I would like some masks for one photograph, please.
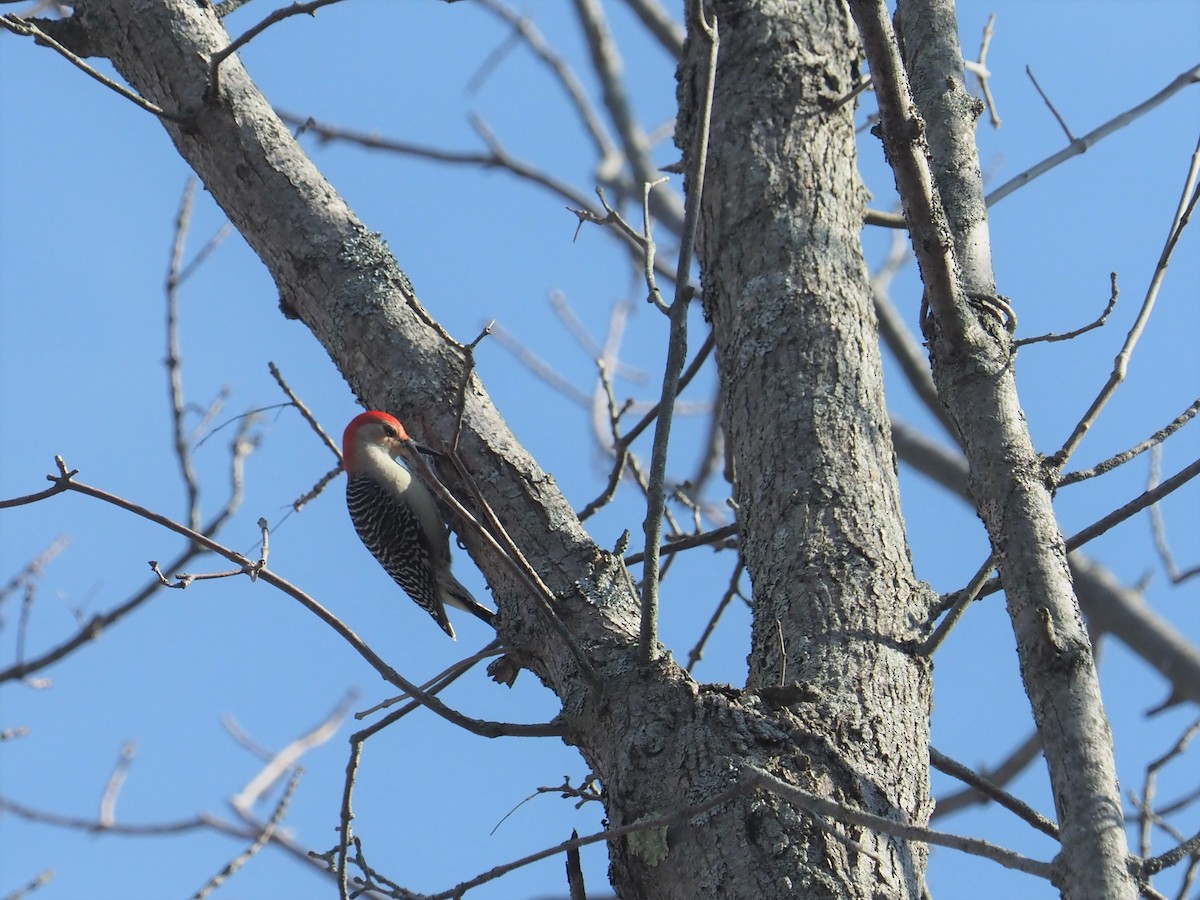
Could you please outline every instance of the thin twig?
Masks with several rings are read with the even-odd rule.
[[[999,788],[1012,782],[1034,762],[1042,758],[1042,742],[1039,734],[1035,728],[1025,740],[1012,751],[996,766],[983,771],[989,783]],[[938,797],[932,818],[950,815],[969,806],[987,801],[986,797],[973,788],[968,788],[953,794]]]
[[[500,654],[502,645],[499,639],[494,639],[479,651],[455,662],[420,686],[427,694],[436,695],[468,672],[477,663]],[[403,693],[382,701],[367,709],[354,713],[354,718],[360,721],[375,713],[409,699],[408,695]],[[411,700],[404,714],[421,707],[419,701]]]
[[[495,325],[492,332],[493,336],[500,346],[512,353],[518,362],[537,378],[578,406],[586,408],[590,405],[590,396],[566,379],[552,366],[540,358],[527,346],[510,333],[501,325]]]
[[[296,769],[291,778],[270,819],[252,844],[241,854],[232,860],[193,895],[191,900],[202,900],[244,865],[270,841],[274,832],[286,813],[288,806],[303,773],[303,769]]]
[[[0,671],[0,683],[15,679],[24,679],[68,656],[82,645],[97,639],[103,632],[148,601],[162,585],[160,578],[151,581],[124,603],[102,614],[93,615],[74,635],[32,660],[18,660],[10,667]],[[243,498],[242,483],[242,471],[245,457],[253,447],[253,443],[245,441],[243,433],[239,432],[231,447],[231,494],[222,509],[200,532],[210,538],[217,533],[239,508]],[[0,508],[46,498],[70,490],[70,479],[60,478],[49,490],[11,501],[0,501]],[[192,542],[169,566],[170,570],[178,569],[204,551],[198,543]]]
[[[1074,140],[1065,148],[1016,176],[987,194],[984,199],[989,208],[1004,198],[1072,157],[1082,154],[1104,138],[1126,126],[1164,102],[1176,93],[1189,86],[1200,82],[1200,64],[1176,77],[1169,85],[1142,103],[1116,116],[1082,137]]]
[[[1140,854],[1144,859],[1149,857],[1151,851],[1149,814],[1152,809],[1157,785],[1158,771],[1186,751],[1193,738],[1200,732],[1200,718],[1188,726],[1170,749],[1147,765],[1141,805],[1144,813],[1140,816]]]
[[[991,554],[965,588],[953,596],[954,600],[946,616],[931,636],[914,648],[917,654],[923,656],[931,656],[945,639],[965,611],[966,607],[979,596],[987,581],[996,567],[995,556]],[[940,613],[940,609],[936,609],[935,616]]]
[[[1013,345],[1015,348],[1041,342],[1058,342],[1070,340],[1104,325],[1117,304],[1119,293],[1117,278],[1117,272],[1110,273],[1111,291],[1105,308],[1098,318],[1091,323],[1082,327],[1060,335],[1052,332],[1038,336],[1016,340]]]
[[[1007,868],[1052,880],[1056,872],[1055,864],[1031,859],[985,841],[940,832],[888,819],[817,796],[780,780],[761,770],[749,767],[758,776],[758,785],[814,815],[825,816],[835,821],[862,826],[878,832],[909,840],[944,846],[992,860]]]
[[[136,754],[137,746],[134,741],[125,741],[122,746],[116,763],[103,791],[99,807],[98,820],[101,827],[106,828],[111,827],[115,822],[116,805],[121,790],[127,777],[129,769]]]
[[[58,537],[44,550],[36,556],[5,584],[0,587],[0,603],[3,603],[7,596],[37,581],[40,577],[44,568],[58,555],[65,549],[69,542],[69,538],[64,535]]]
[[[604,105],[613,123],[631,170],[633,184],[639,186],[656,180],[658,173],[649,155],[649,142],[632,110],[622,79],[622,62],[599,0],[574,0],[574,7],[585,37],[595,75],[600,81]],[[681,211],[674,197],[662,191],[653,196],[653,214],[673,232],[678,232],[682,227],[685,211]]]
[[[341,451],[337,443],[327,433],[307,406],[290,387],[273,361],[269,361],[268,365],[269,371],[281,389],[289,399],[290,403],[295,407],[325,445],[333,454],[337,460],[341,461]]]
[[[45,869],[24,885],[12,891],[5,896],[4,900],[23,900],[28,897],[40,888],[52,881],[55,876],[55,869]]]
[[[1200,474],[1200,458],[1192,463],[1158,486],[1142,493],[1138,497],[1066,539],[1065,544],[1066,551],[1070,553],[1092,540],[1102,535],[1117,525],[1177,490],[1193,478]],[[999,578],[994,578],[979,591],[978,597],[987,596],[1001,589],[1002,585]]]
[[[1171,257],[1181,235],[1188,224],[1192,213],[1200,196],[1200,187],[1197,183],[1200,172],[1200,141],[1199,139],[1190,162],[1179,204],[1173,218],[1168,235],[1142,305],[1121,349],[1114,360],[1113,369],[1108,380],[1062,447],[1050,462],[1056,474],[1060,471],[1094,423],[1099,414],[1125,377],[1130,357],[1151,315]]]
[[[987,778],[953,759],[941,753],[932,746],[929,749],[931,766],[967,784],[984,796],[991,799],[1012,812],[1041,832],[1057,840],[1060,836],[1057,825],[1017,798],[1002,789]]]
[[[684,550],[700,546],[717,545],[726,540],[736,536],[739,532],[739,527],[737,523],[733,523],[705,532],[689,535],[663,543],[658,549],[658,555],[669,555]],[[624,561],[628,566],[643,562],[645,558],[645,552],[638,552],[625,557]]]
[[[474,352],[476,348],[485,338],[491,334],[495,321],[491,320],[488,324],[484,326],[476,338],[468,344],[461,346],[464,354],[463,367],[463,374],[459,384],[459,390],[456,405],[456,417],[454,434],[450,447],[450,452],[455,455],[458,450],[466,407],[466,394],[473,374],[475,370],[475,359]]]
[[[993,128],[999,129],[1002,123],[993,97],[990,90],[990,78],[991,74],[986,65],[987,56],[994,33],[995,14],[991,14],[984,28],[978,60],[974,62],[964,61],[964,67],[978,78]]]
[[[620,455],[622,451],[627,451],[629,447],[649,426],[655,422],[662,406],[660,399],[643,417],[639,422],[618,440],[614,438],[612,453],[618,458],[610,474],[608,483],[600,495],[583,508],[580,515],[582,521],[585,517],[582,513],[586,512],[589,517],[594,511],[607,503],[616,487],[624,467]],[[710,332],[699,350],[679,380],[677,392],[681,392],[693,379],[712,351],[715,345],[715,336]]]
[[[690,675],[703,656],[704,649],[716,626],[723,613],[735,596],[740,596],[740,580],[745,568],[744,562],[740,557],[733,572],[728,586],[709,621],[704,631],[693,648],[689,652],[686,670]]]
[[[1154,503],[1149,508],[1151,528],[1156,549],[1172,584],[1177,585],[1200,574],[1200,565],[1193,566],[1185,570],[1180,570],[1176,563],[1167,540],[1165,525],[1158,503]],[[1148,488],[1152,489],[1157,486],[1161,473],[1161,446],[1155,446],[1152,451]],[[1200,404],[1200,399],[1192,408],[1194,412],[1196,406]]]
[[[1069,142],[1073,143],[1076,139],[1069,127],[1054,105],[1043,90],[1032,72],[1030,66],[1026,65],[1025,71],[1036,90],[1064,132]]]
[[[440,163],[502,169],[516,177],[534,184],[565,200],[569,209],[588,208],[591,202],[586,195],[575,190],[572,186],[509,154],[480,117],[472,115],[469,123],[487,146],[488,152],[453,151],[385,138],[378,135],[339,127],[285,111],[276,109],[276,116],[291,126],[307,126],[307,131],[323,141],[341,140],[371,149],[388,151]],[[609,232],[619,238],[633,259],[641,263],[642,248],[621,231],[614,230]],[[673,271],[661,263],[657,273],[663,277],[673,278]],[[591,210],[592,215],[602,218],[598,212]]]
[[[352,822],[354,817],[352,803],[353,792],[359,767],[361,762],[362,740],[357,734],[350,737],[351,752],[346,768],[340,813],[339,843],[336,849],[336,878],[339,890],[339,900],[349,900],[349,891],[347,867],[347,860],[350,843],[353,839]]]
[[[676,289],[670,312],[670,333],[659,414],[655,428],[648,485],[648,505],[644,524],[645,552],[642,573],[642,603],[639,642],[642,659],[648,663],[658,656],[657,635],[659,573],[659,548],[662,533],[667,457],[674,405],[687,352],[687,327],[690,304],[693,294],[689,276],[707,163],[708,143],[719,47],[719,33],[716,15],[708,20],[702,3],[697,2],[688,18],[689,25],[708,42],[709,54],[705,88],[693,146],[689,155],[688,192],[676,272]]]
[[[0,15],[0,26],[18,35],[34,38],[35,42],[51,48],[57,52],[87,75],[153,115],[176,122],[185,122],[190,117],[166,111],[102,74],[34,24],[17,16]]]
[[[1158,449],[1164,440],[1176,432],[1200,412],[1200,397],[1178,416],[1165,426],[1137,445],[1113,456],[1091,468],[1066,474],[1059,478],[1057,484],[1059,488],[1107,473],[1149,449]]]
[[[403,459],[408,467],[463,525],[468,526],[502,559],[508,562],[512,570],[523,583],[553,629],[560,636],[579,667],[581,674],[596,688],[602,684],[591,663],[573,635],[554,609],[556,597],[510,536],[475,484],[474,480],[466,470],[457,454],[449,454],[461,480],[470,489],[472,496],[488,526],[484,526],[445,486],[415,447],[410,439],[404,445]]]
[[[648,301],[666,315],[670,316],[670,310],[667,306],[657,285],[654,272],[657,246],[653,238],[650,208],[650,198],[655,187],[668,181],[667,176],[643,184],[643,235],[645,250],[643,274],[648,290]]]
[[[60,457],[56,457],[62,475],[48,479],[66,483],[68,490],[104,501],[160,525],[201,545],[206,549],[236,564],[246,574],[253,572],[256,578],[276,588],[299,602],[329,626],[387,681],[405,691],[435,713],[473,733],[488,737],[511,736],[560,736],[564,731],[558,724],[513,724],[474,719],[448,707],[438,699],[427,694],[392,668],[346,625],[314,599],[272,571],[253,562],[243,555],[220,544],[208,536],[118,496],[75,480]]]
[[[593,143],[601,159],[600,169],[606,169],[605,161],[619,156],[616,146],[588,97],[585,89],[568,62],[549,46],[528,15],[520,14],[500,0],[478,0],[483,8],[506,21],[520,37],[535,56],[549,68],[570,99]],[[478,84],[478,79],[472,79],[467,90],[474,90]]]
[[[215,94],[219,89],[219,68],[222,62],[272,25],[295,15],[313,15],[319,8],[336,3],[342,0],[310,0],[310,2],[294,2],[289,6],[277,9],[221,50],[213,54],[210,60],[210,91]]]
[[[649,373],[620,361],[617,356],[624,335],[626,324],[633,305],[627,301],[614,302],[610,312],[608,328],[603,346],[599,345],[591,336],[572,308],[570,303],[562,291],[554,290],[549,294],[549,302],[556,315],[587,356],[604,360],[613,375],[641,384],[649,381]]]
[[[611,451],[614,456],[614,463],[611,469],[607,483],[601,493],[576,514],[580,522],[585,521],[597,511],[612,501],[625,469],[629,454],[627,443],[621,436],[619,428],[620,419],[629,406],[628,402],[618,409],[606,365],[604,359],[598,359],[599,384],[606,400],[610,432],[612,439]]]
[[[239,793],[230,799],[230,804],[238,813],[247,814],[270,788],[290,770],[294,769],[302,756],[310,750],[325,743],[333,737],[347,717],[359,694],[356,689],[348,690],[332,711],[316,725],[278,751],[269,755],[262,769],[251,778]]]
[[[1200,474],[1200,458],[1155,488],[1146,491],[1125,505],[1067,539],[1065,548],[1070,552],[1101,535],[1138,512],[1157,502],[1176,490],[1188,481]]]
[[[182,379],[182,370],[179,345],[178,310],[178,291],[182,261],[190,225],[196,182],[196,178],[189,178],[177,213],[174,236],[165,287],[166,295],[166,324],[167,354],[165,362],[171,406],[175,453],[187,495],[187,522],[193,530],[200,526],[199,487],[192,461],[185,425],[185,400]]]

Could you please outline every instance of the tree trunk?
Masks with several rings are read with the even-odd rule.
[[[931,690],[928,667],[900,647],[917,636],[912,625],[928,616],[930,595],[913,574],[901,515],[876,326],[860,240],[865,193],[857,172],[852,104],[843,102],[857,82],[858,48],[852,23],[840,2],[715,3],[721,43],[699,246],[705,309],[716,337],[726,431],[735,458],[743,555],[754,586],[754,619],[749,682],[752,688],[799,684],[814,694],[792,710],[823,739],[800,785],[884,815],[923,823],[929,811],[927,745]],[[689,44],[681,97],[681,122],[691,128],[696,106],[690,97],[703,69],[705,48]],[[905,875],[893,889],[919,893],[925,851],[891,846],[892,860]]]

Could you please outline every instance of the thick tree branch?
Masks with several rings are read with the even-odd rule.
[[[1087,636],[1075,600],[1044,470],[1022,415],[1013,377],[1011,338],[994,313],[999,304],[991,263],[987,219],[973,125],[981,105],[966,91],[953,4],[945,0],[912,0],[899,4],[899,19],[915,105],[885,5],[877,0],[852,0],[850,6],[863,37],[879,100],[885,151],[895,174],[923,278],[930,315],[923,326],[930,343],[935,382],[956,423],[971,464],[971,485],[1003,576],[1026,689],[1043,739],[1064,846],[1063,888],[1070,894],[1132,898],[1137,891],[1126,864],[1127,851],[1110,736]]]

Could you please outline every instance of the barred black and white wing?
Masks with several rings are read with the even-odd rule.
[[[348,479],[346,498],[351,519],[363,543],[387,572],[415,603],[428,612],[452,639],[455,633],[444,608],[450,605],[470,612],[489,624],[493,624],[494,613],[481,605],[451,573],[448,536],[444,525],[432,528],[402,496],[397,496],[394,487],[384,486],[368,475],[357,475]]]

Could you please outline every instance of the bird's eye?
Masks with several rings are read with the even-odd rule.
[[[397,434],[394,428],[389,425],[384,425],[385,434],[389,437],[396,438]]]

